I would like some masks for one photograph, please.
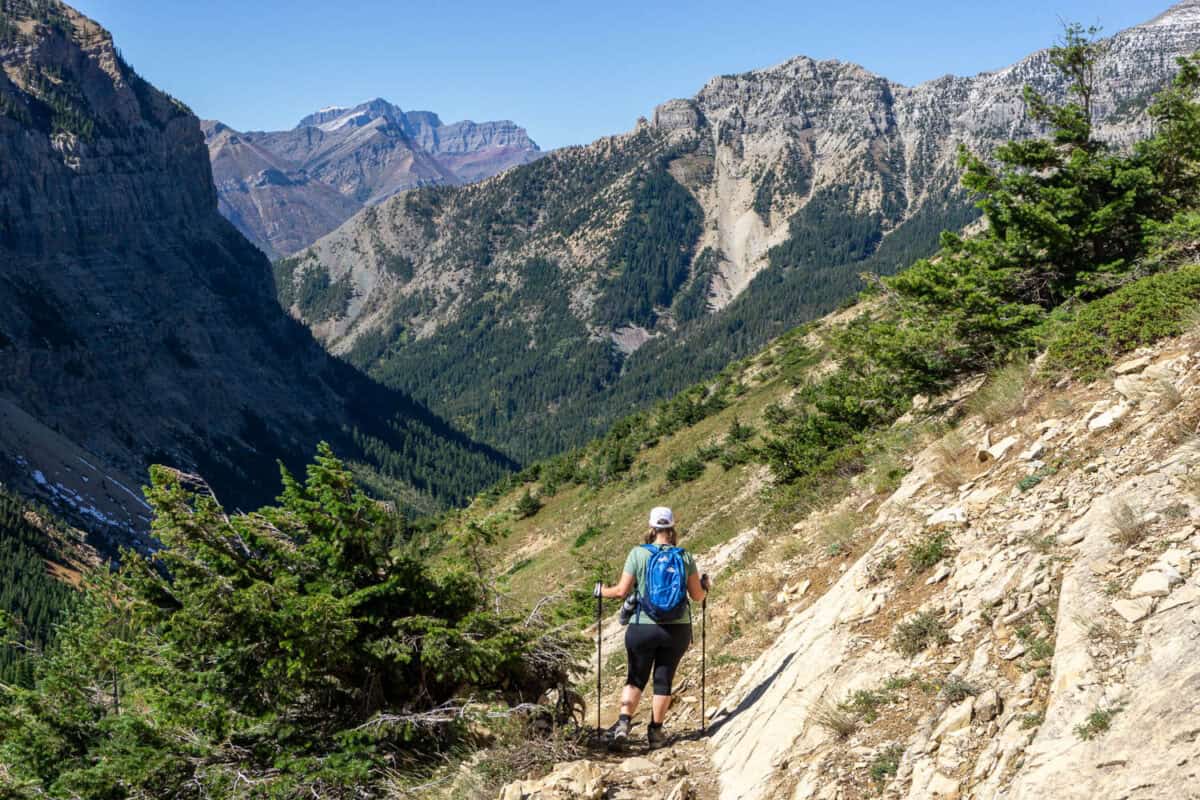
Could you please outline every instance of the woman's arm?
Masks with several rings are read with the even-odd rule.
[[[601,586],[601,595],[606,598],[615,599],[623,599],[628,595],[632,588],[635,578],[632,574],[625,572],[621,578],[617,585],[611,587]]]
[[[706,588],[703,584],[700,576],[697,572],[693,572],[688,578],[687,584],[688,594],[693,601],[699,602],[704,600],[708,593]]]

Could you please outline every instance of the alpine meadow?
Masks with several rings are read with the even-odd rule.
[[[0,762],[0,797],[16,800],[287,799],[587,800],[1051,799],[1190,797],[1200,782],[1196,692],[1200,674],[1200,0],[1187,0],[1109,37],[1098,27],[1063,22],[1059,40],[1005,69],[905,86],[846,62],[795,57],[776,66],[712,78],[693,98],[666,100],[624,134],[546,151],[515,121],[453,121],[379,99],[309,113],[290,131],[244,131],[197,115],[134,71],[101,24],[58,0],[0,0]]]

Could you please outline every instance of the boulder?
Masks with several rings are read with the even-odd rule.
[[[933,798],[940,798],[943,800],[957,800],[960,795],[960,781],[946,776],[940,773],[935,773],[927,786],[928,797]]]
[[[667,796],[666,800],[690,800],[693,796],[692,788],[688,779],[684,778],[677,782]]]
[[[1189,550],[1182,549],[1177,546],[1167,550],[1160,555],[1158,560],[1162,563],[1170,566],[1177,570],[1180,574],[1186,575],[1190,574],[1192,567],[1192,557],[1194,554]]]
[[[599,766],[589,761],[578,761],[559,765],[549,774],[541,779],[518,781],[505,786],[499,794],[500,800],[601,800],[605,791],[604,776]]]
[[[930,528],[936,528],[958,526],[964,526],[967,521],[967,513],[962,507],[954,506],[950,506],[939,510],[932,513],[926,520],[926,526]]]
[[[980,451],[979,456],[979,461],[984,462],[991,460],[1001,461],[1011,448],[1019,442],[1019,436],[1011,435],[984,450]]]
[[[1163,613],[1179,607],[1193,604],[1200,600],[1200,587],[1189,584],[1176,590],[1168,597],[1162,600],[1157,609],[1158,613]]]
[[[978,696],[975,701],[974,706],[974,713],[977,719],[982,722],[988,722],[995,718],[1002,710],[1002,702],[998,694],[995,689],[989,689]]]
[[[1152,360],[1151,356],[1147,355],[1125,361],[1111,368],[1112,372],[1119,376],[1123,376],[1140,372],[1150,365]]]
[[[999,487],[993,486],[988,487],[983,487],[972,490],[963,501],[965,509],[969,512],[974,513],[982,512],[995,498],[1001,494],[1003,490]]]
[[[967,728],[970,724],[973,713],[975,698],[969,697],[960,703],[947,709],[933,734],[934,740],[939,740],[946,735]]]
[[[1094,432],[1106,430],[1118,424],[1130,412],[1130,406],[1124,403],[1121,403],[1097,415],[1088,422],[1088,430]]]
[[[1137,599],[1118,599],[1112,603],[1113,610],[1130,624],[1135,623],[1147,617],[1154,611],[1154,599],[1150,597],[1142,597]]]
[[[1046,442],[1042,439],[1038,439],[1018,456],[1019,460],[1024,461],[1032,461],[1039,458],[1044,454],[1046,447]]]
[[[1145,597],[1165,597],[1170,593],[1171,583],[1171,578],[1162,572],[1156,571],[1147,571],[1136,580],[1130,591],[1130,597],[1134,599]]]
[[[926,585],[933,585],[941,582],[951,575],[951,570],[949,566],[945,564],[941,564],[932,576],[930,576],[926,581]]]
[[[1130,403],[1136,404],[1154,391],[1157,382],[1144,375],[1125,375],[1117,378],[1113,385],[1114,390]]]

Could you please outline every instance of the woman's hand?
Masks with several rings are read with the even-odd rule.
[[[605,585],[601,582],[597,582],[593,591],[593,596],[614,599],[624,599],[630,592],[634,582],[634,577],[627,573],[623,573],[619,583],[615,586],[610,587]]]

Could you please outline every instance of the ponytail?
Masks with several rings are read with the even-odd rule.
[[[659,535],[664,532],[669,534],[669,542],[671,546],[677,546],[677,533],[674,527],[660,529],[650,528],[644,537],[644,544],[653,544]]]

